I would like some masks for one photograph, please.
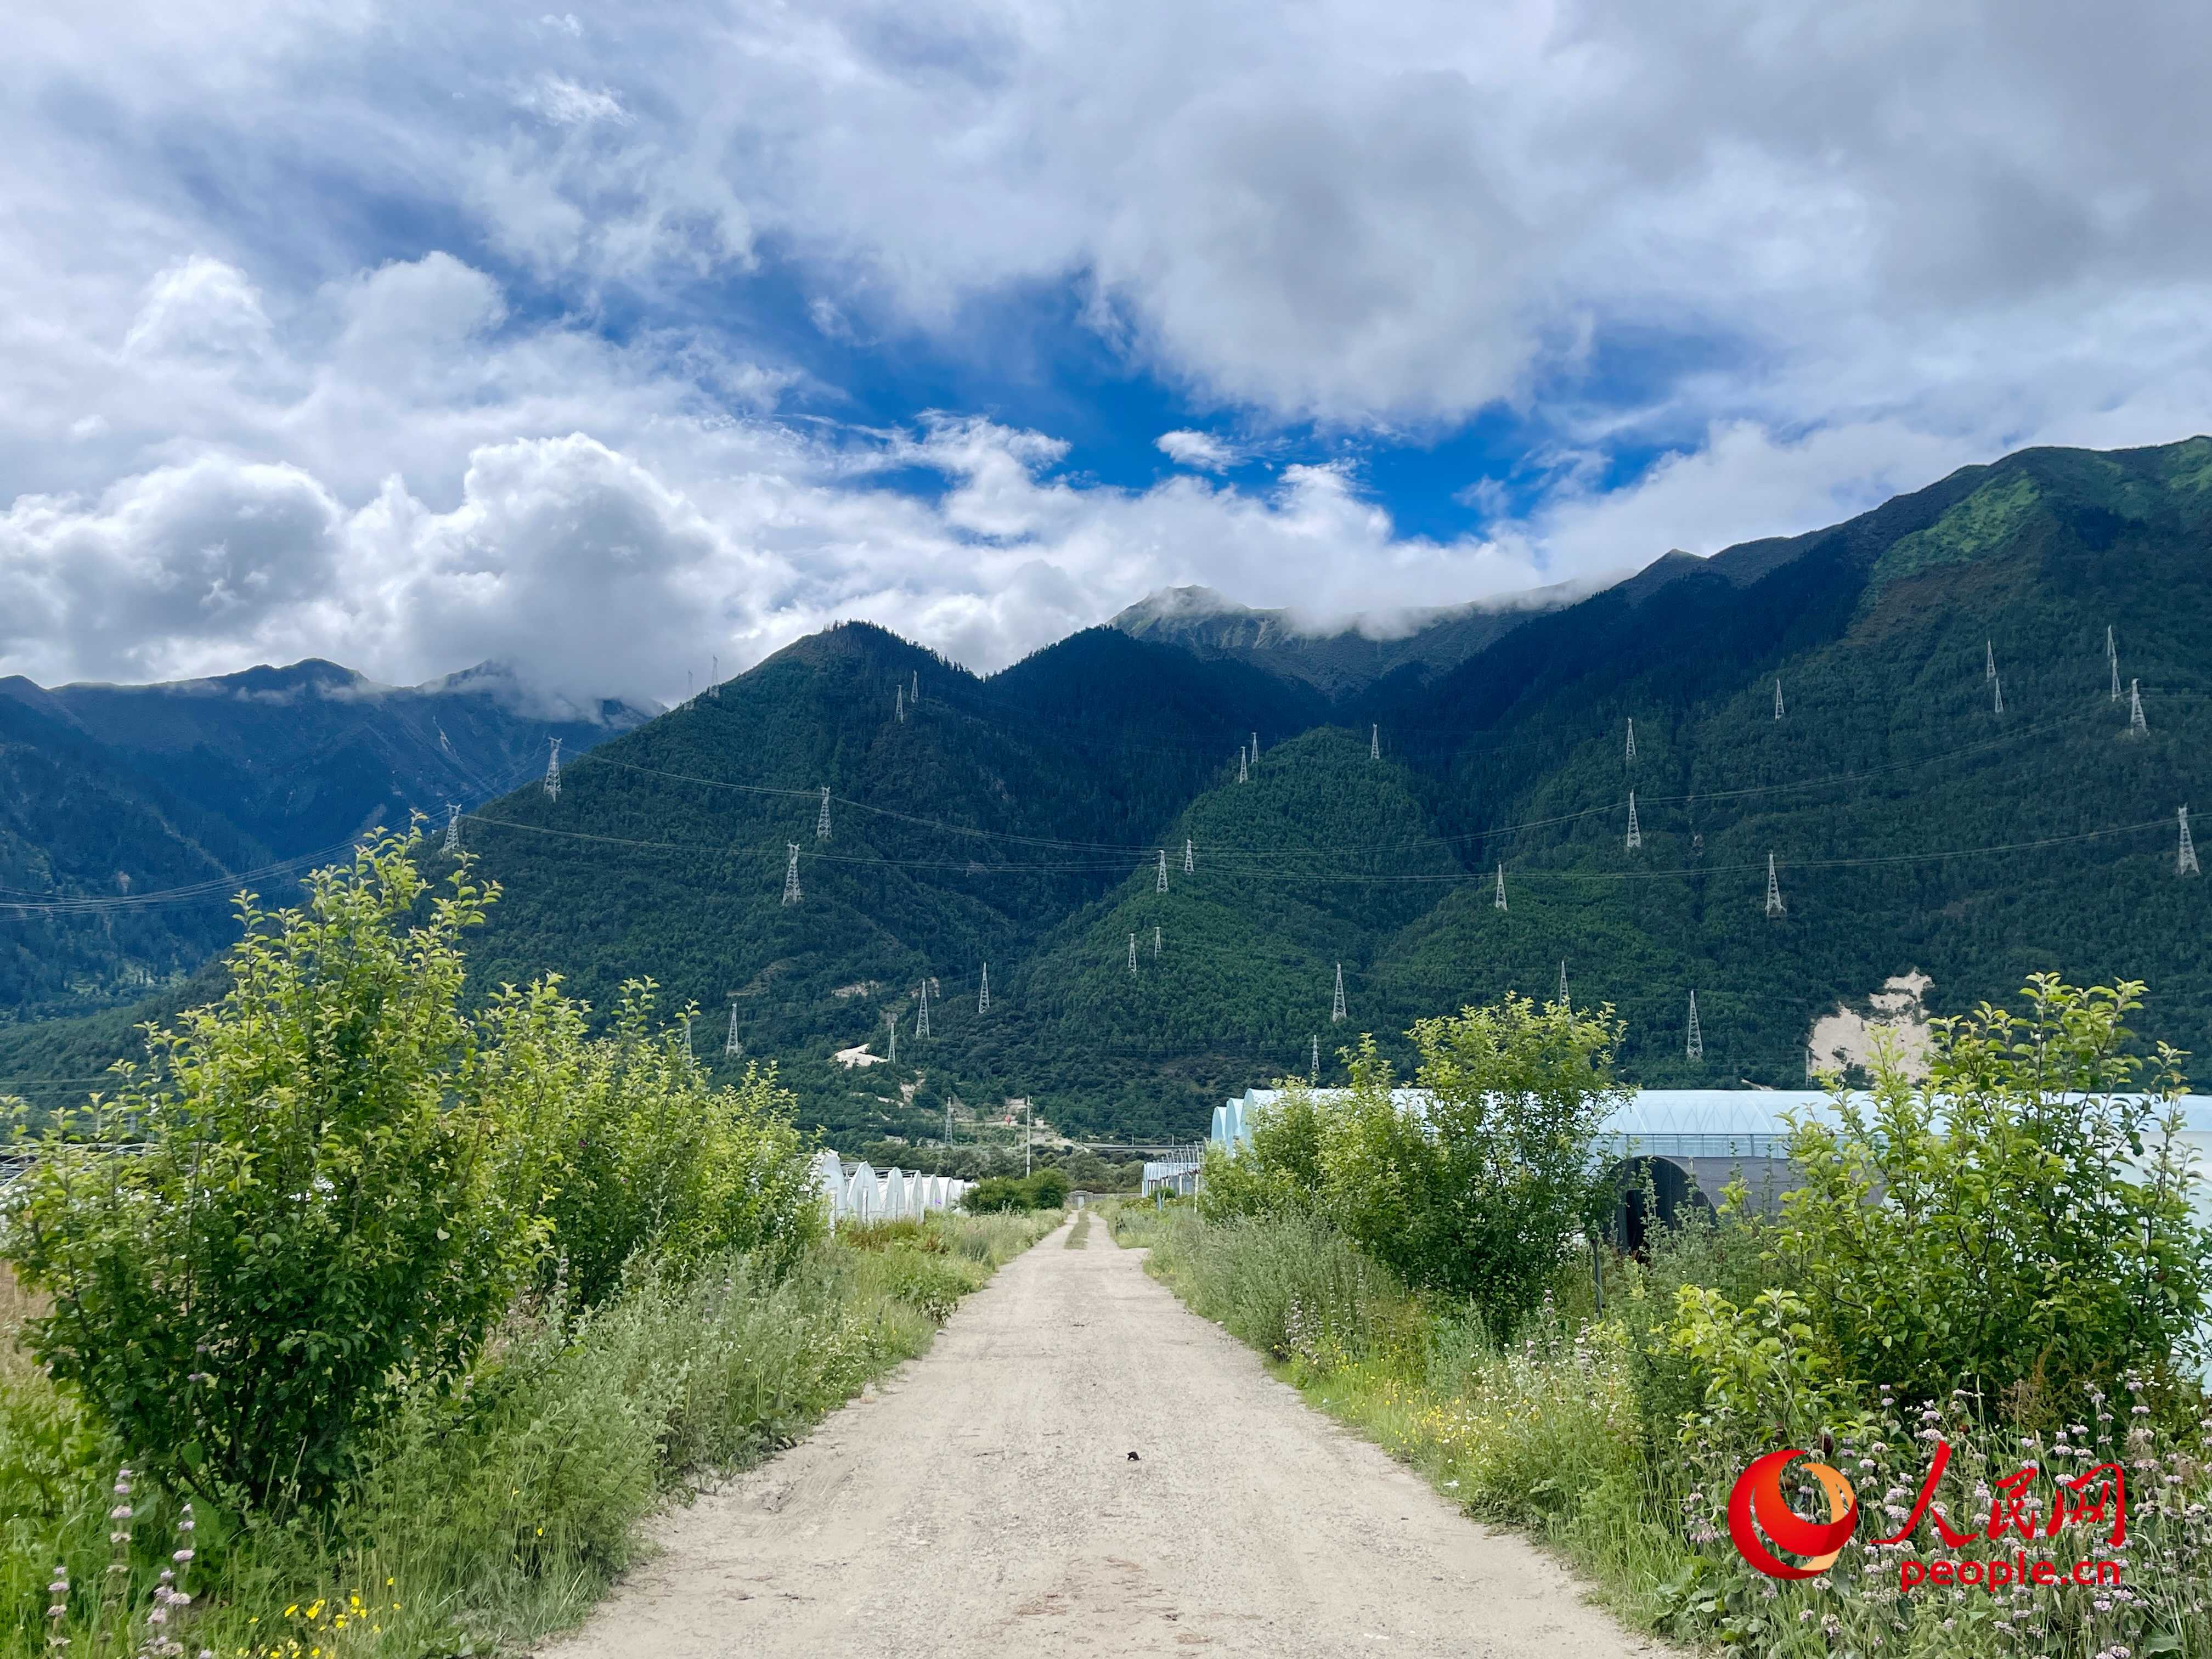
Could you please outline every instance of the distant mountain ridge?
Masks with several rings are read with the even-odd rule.
[[[2030,972],[2150,982],[2141,1030],[2212,1060],[2212,884],[2177,867],[2177,810],[2212,796],[2212,439],[2124,452],[2033,449],[1953,475],[1839,524],[1697,557],[1671,554],[1602,592],[1509,616],[1433,617],[1397,641],[1302,634],[1294,620],[1189,596],[1054,643],[1001,672],[980,676],[865,623],[825,630],[584,756],[556,801],[532,785],[499,796],[464,821],[463,844],[505,894],[470,954],[478,987],[555,970],[599,1007],[638,975],[706,1015],[702,1060],[722,1073],[769,1058],[840,1137],[942,1137],[949,1104],[1032,1096],[1056,1126],[1114,1139],[1200,1133],[1219,1097],[1286,1074],[1343,1076],[1334,1051],[1365,1030],[1400,1057],[1413,1018],[1516,992],[1611,1006],[1625,1022],[1624,1071],[1650,1087],[1800,1084],[1814,1021],[1915,971],[1936,1016],[2015,995]],[[83,1041],[0,1047],[0,1066],[86,1068],[113,1030],[83,1021]],[[1438,639],[1388,662],[1377,652],[1462,623],[1497,631],[1457,661]],[[168,823],[181,841],[236,831],[173,793]],[[830,1057],[864,1042],[883,1053],[896,1022],[899,1063],[848,1073]],[[88,789],[121,763],[96,747],[76,763]],[[1690,993],[1703,1022],[1699,1055],[1683,1041]],[[1340,969],[1349,1014],[1329,1019]]]
[[[1298,680],[1334,697],[1357,694],[1394,675],[1424,684],[1474,655],[1534,615],[1563,607],[1588,590],[1575,584],[1562,584],[1473,603],[1356,617],[1332,628],[1304,623],[1291,609],[1258,610],[1243,605],[1207,586],[1190,586],[1159,590],[1115,615],[1107,625],[1130,636],[1186,650],[1200,656],[1244,661],[1284,678]]]
[[[554,737],[573,755],[650,718],[653,712],[611,702],[566,719],[535,713],[509,672],[492,664],[414,687],[385,686],[330,661],[310,659],[206,678],[139,686],[79,684],[45,689],[20,676],[0,678],[0,1012],[95,1006],[191,970],[231,934],[228,894],[249,872],[331,848],[378,823],[403,826],[416,811],[441,820],[447,801],[470,806],[511,788],[543,762]],[[277,896],[290,876],[256,883]],[[204,887],[189,902],[158,896]]]

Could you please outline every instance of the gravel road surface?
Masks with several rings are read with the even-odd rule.
[[[659,1554],[632,1575],[556,1652],[560,1659],[1140,1654],[1600,1656],[1661,1651],[1584,1602],[1569,1575],[1518,1537],[1469,1522],[1418,1478],[1309,1407],[1239,1342],[1194,1316],[1095,1225],[1085,1249],[1063,1249],[1064,1229],[1010,1264],[957,1311],[928,1352],[827,1419],[807,1441],[654,1525]]]

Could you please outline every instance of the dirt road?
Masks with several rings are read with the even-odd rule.
[[[1085,1249],[1063,1249],[1065,1229],[1010,1265],[954,1315],[929,1353],[828,1419],[810,1440],[657,1525],[659,1549],[556,1654],[562,1659],[691,1659],[691,1656],[1046,1656],[1217,1652],[1296,1656],[1381,1653],[1596,1656],[1650,1650],[1581,1598],[1569,1576],[1516,1537],[1472,1524],[1379,1450],[1343,1432],[1265,1373],[1252,1352],[1176,1301],[1096,1226]]]

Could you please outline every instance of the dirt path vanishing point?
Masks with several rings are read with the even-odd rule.
[[[1010,1264],[956,1312],[928,1352],[827,1419],[808,1440],[654,1526],[659,1551],[555,1650],[558,1659],[1144,1654],[1601,1656],[1660,1651],[1583,1601],[1570,1575],[1520,1538],[1469,1522],[1415,1475],[1308,1407],[1239,1342],[1187,1310],[1094,1225],[1087,1249],[1064,1249],[1065,1228]]]

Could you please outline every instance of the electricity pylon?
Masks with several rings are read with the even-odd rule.
[[[886,1009],[884,1014],[888,1034],[888,1061],[895,1066],[896,1063],[896,1018],[895,1010]]]
[[[1785,714],[1785,710],[1781,678],[1778,677],[1775,683],[1774,718],[1777,721],[1782,720]]]
[[[1138,974],[1138,965],[1135,932],[1131,932],[1128,936],[1127,966],[1128,974],[1133,977]]]
[[[905,717],[905,690],[902,685],[895,688],[895,717],[898,722],[902,723]]]
[[[2131,678],[2130,682],[2130,728],[2131,732],[2146,732],[2147,728],[2139,690],[2139,680]]]
[[[1502,862],[1497,866],[1497,878],[1494,901],[1494,908],[1500,911],[1508,910],[1508,904]]]
[[[1370,761],[1380,761],[1379,738],[1379,723],[1370,726]]]
[[[1702,1060],[1703,1043],[1693,988],[1689,994],[1686,1047],[1686,1057],[1692,1061]]]
[[[1625,754],[1625,761],[1632,763],[1637,755],[1637,750],[1632,717],[1627,720],[1626,741]]]
[[[2178,809],[2179,838],[2177,863],[2177,873],[2180,875],[2196,875],[2200,873],[2197,858],[2194,849],[2189,821],[2189,808],[2184,805]]]
[[[817,839],[826,840],[831,837],[830,792],[829,786],[823,786],[820,792],[821,798],[819,811],[816,826]]]
[[[979,1015],[988,1014],[990,1008],[990,990],[988,978],[988,963],[982,963],[977,1011]]]
[[[1168,877],[1167,857],[1164,847],[1158,850],[1156,884],[1156,892],[1164,893],[1168,891]]]
[[[1194,851],[1192,841],[1187,837],[1183,864],[1183,871],[1187,875],[1194,872]]]
[[[925,977],[918,989],[918,1007],[915,1035],[918,1039],[926,1039],[930,1036],[929,1012],[930,981]]]
[[[1628,812],[1628,821],[1626,842],[1626,850],[1633,852],[1640,848],[1642,841],[1633,790],[1629,794]]]
[[[1566,961],[1563,958],[1560,964],[1559,1001],[1562,1007],[1571,1006]]]
[[[2005,711],[2004,701],[2002,696],[2001,678],[1992,678],[1990,683],[1993,693],[1993,714],[2002,715]]]
[[[1161,954],[1163,941],[1162,927],[1156,923],[1153,954],[1156,962]]]
[[[1346,1018],[1346,1006],[1341,963],[1338,963],[1335,968],[1335,976],[1331,1018],[1332,1023],[1340,1023]]]
[[[1249,772],[1247,758],[1247,750],[1240,745],[1238,758],[1238,775],[1237,781],[1241,784],[1249,781]]]
[[[560,751],[562,740],[558,737],[552,738],[548,769],[544,783],[544,791],[548,797],[557,801],[561,788]]]
[[[449,817],[443,843],[443,852],[449,856],[458,855],[461,849],[459,825],[460,810],[458,805],[449,802],[447,805]]]
[[[1318,1038],[1316,1034],[1312,1039],[1312,1046],[1310,1072],[1310,1084],[1317,1085],[1319,1060]]]
[[[1770,919],[1782,917],[1787,911],[1779,890],[1775,856],[1771,851],[1768,859],[1768,878],[1765,915]]]
[[[782,903],[787,906],[799,903],[802,896],[799,874],[799,845],[787,843],[788,857]]]
[[[729,1026],[725,1049],[726,1055],[733,1057],[742,1055],[743,1048],[739,1036],[739,1024],[737,1003],[733,999],[730,1007]]]

